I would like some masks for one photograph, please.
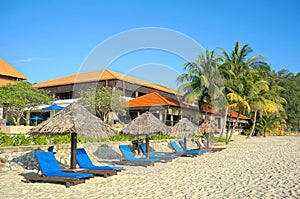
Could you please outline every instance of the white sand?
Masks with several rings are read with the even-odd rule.
[[[98,177],[88,180],[85,184],[81,184],[67,188],[62,184],[44,183],[24,183],[20,172],[13,172],[1,173],[0,188],[0,198],[92,198],[203,198],[300,198],[300,136],[288,136],[286,137],[278,137],[256,138],[248,139],[240,138],[236,142],[229,145],[227,149],[217,153],[211,153],[200,156],[196,158],[178,158],[172,162],[166,164],[160,163],[152,167],[145,168],[141,167],[126,167],[126,171],[122,172],[115,176],[107,178]]]

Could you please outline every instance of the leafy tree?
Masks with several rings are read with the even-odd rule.
[[[34,107],[42,104],[49,103],[50,99],[49,95],[44,91],[39,90],[33,87],[30,83],[26,82],[21,82],[12,85],[10,84],[0,87],[0,105],[1,107],[5,107],[5,111],[13,120],[16,125],[20,125],[20,121],[22,118],[25,119],[24,114],[26,107],[30,112],[30,109]]]
[[[86,105],[90,112],[94,113],[104,121],[107,122],[109,113],[112,111],[118,114],[124,114],[125,112],[123,105],[126,102],[124,98],[122,98],[122,92],[114,88],[98,87],[96,88],[91,88],[81,93],[81,97],[79,101],[80,104],[85,105]]]
[[[287,102],[284,106],[284,108],[286,111],[287,118],[286,123],[288,128],[292,128],[290,129],[293,130],[300,129],[300,73],[294,76],[293,74],[286,70],[281,70],[277,72],[278,81],[278,85],[279,85],[285,89],[281,90],[280,89],[280,94],[285,98]]]

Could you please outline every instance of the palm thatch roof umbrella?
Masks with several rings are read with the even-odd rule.
[[[181,120],[172,127],[172,132],[175,132],[177,136],[182,137],[184,137],[184,148],[186,151],[187,146],[186,139],[187,136],[192,136],[196,135],[198,131],[198,127],[193,123],[186,118],[182,118]]]
[[[208,120],[206,120],[199,126],[199,130],[202,134],[206,135],[206,147],[209,148],[210,146],[210,142],[209,144],[210,138],[210,134],[214,132],[215,131],[217,131],[217,125],[215,123]]]
[[[76,103],[73,103],[68,106],[49,119],[41,123],[37,126],[28,132],[28,134],[33,135],[62,135],[71,134],[71,163],[70,168],[75,170],[76,166],[76,159],[77,137],[77,133],[86,137],[93,138],[106,138],[110,136],[114,135],[114,131],[105,123],[95,116],[82,106]]]
[[[167,126],[161,121],[151,113],[147,111],[133,120],[122,130],[124,134],[132,135],[133,136],[146,135],[146,154],[148,158],[149,156],[149,135],[155,134],[160,132],[168,134],[170,131],[169,127]]]

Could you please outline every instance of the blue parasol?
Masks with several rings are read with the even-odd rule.
[[[41,109],[43,110],[61,110],[65,107],[60,106],[56,104],[53,104],[47,107]]]
[[[40,121],[44,120],[44,119],[38,116],[35,116],[28,119],[32,121],[32,120],[36,120],[34,121],[40,120]]]

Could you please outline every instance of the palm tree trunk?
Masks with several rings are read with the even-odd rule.
[[[238,116],[234,125],[230,133],[229,137],[227,141],[227,145],[229,143],[232,137],[233,133],[235,130],[238,124],[240,115],[240,112],[238,112]]]
[[[256,121],[257,115],[257,110],[255,110],[254,119],[252,129],[248,137],[246,138],[250,138],[253,134],[255,130]]]
[[[229,141],[229,132],[231,127],[232,115],[231,110],[230,112],[230,117],[229,122],[228,129],[226,129],[226,144],[230,143],[229,142],[228,139]]]
[[[227,116],[229,108],[227,105],[225,112],[224,120],[224,124],[222,128],[221,133],[219,137],[221,138],[223,136],[224,132],[226,129],[227,120]]]

